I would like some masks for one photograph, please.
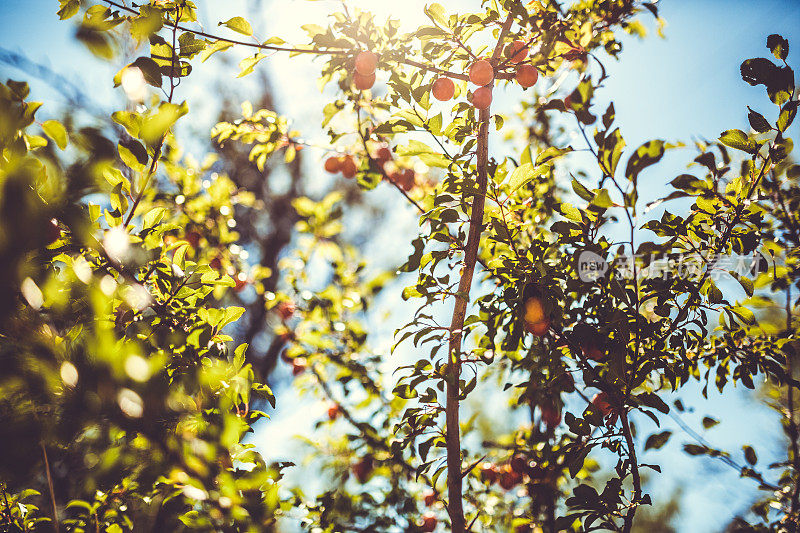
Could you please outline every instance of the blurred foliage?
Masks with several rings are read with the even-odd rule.
[[[667,151],[684,146],[656,139],[628,151],[611,103],[603,110],[594,105],[608,75],[603,62],[622,57],[621,32],[644,37],[643,15],[659,16],[656,4],[629,0],[558,2],[485,1],[474,13],[449,14],[435,2],[424,9],[431,22],[410,32],[345,5],[325,27],[307,24],[308,42],[297,46],[259,35],[241,15],[219,23],[218,36],[199,29],[195,4],[186,0],[152,0],[135,8],[113,1],[60,0],[61,19],[79,18],[77,38],[99,57],[110,60],[128,46],[137,55],[113,77],[131,103],[95,129],[35,118],[41,104],[30,101],[26,83],[10,81],[0,86],[0,428],[1,523],[6,530],[131,531],[272,531],[286,514],[310,531],[423,531],[446,530],[516,531],[651,530],[676,512],[673,502],[636,516],[638,507],[651,505],[644,478],[657,479],[661,465],[641,463],[637,453],[666,446],[673,432],[637,435],[637,422],[678,416],[662,395],[695,380],[726,393],[730,382],[754,389],[757,378],[786,426],[787,460],[760,466],[757,449],[746,443],[739,457],[713,447],[695,432],[686,453],[723,460],[764,491],[764,498],[733,526],[738,531],[795,531],[800,517],[796,359],[800,175],[787,133],[799,107],[786,39],[773,34],[766,41],[774,59],[751,58],[740,65],[744,82],[765,86],[773,114],[749,110],[750,133],[731,128],[715,142],[698,141],[688,172],[671,180],[668,195],[647,205],[640,198],[640,178],[655,170]],[[299,153],[314,146],[267,99],[224,112],[211,133],[216,155],[198,159],[183,152],[174,127],[192,115],[178,88],[210,56],[234,47],[252,49],[239,65],[239,76],[249,75],[275,51],[322,58],[320,84],[334,93],[321,112],[327,170],[355,180],[315,198],[304,197]],[[361,193],[385,186],[419,212],[420,232],[401,271],[416,279],[401,294],[419,306],[395,336],[395,349],[413,353],[413,361],[386,377],[388,357],[368,343],[376,297],[393,282],[391,273],[375,273],[345,231],[345,217]],[[296,389],[324,399],[330,407],[307,444],[325,478],[320,495],[281,483],[285,463],[270,462],[243,440],[275,399],[265,382],[280,356],[291,365]],[[488,58],[495,78],[486,88],[517,90],[514,46],[530,51],[524,62],[544,78],[506,116],[479,109],[468,71],[477,58]],[[730,273],[738,287],[715,282],[719,256],[759,252],[765,267],[755,274]],[[695,277],[646,275],[690,252],[701,263]],[[452,79],[455,101],[441,104],[430,98],[434,81]],[[269,187],[278,154],[291,175],[282,194]],[[587,280],[579,258],[586,254],[615,266]],[[444,326],[441,319],[467,300],[466,315]],[[502,417],[483,398],[502,396]],[[678,198],[689,208],[673,213],[665,207]],[[629,277],[618,264],[636,253]],[[589,166],[575,162],[578,150],[592,156]],[[362,73],[374,59],[377,82]],[[473,407],[466,420],[457,419],[460,405]]]

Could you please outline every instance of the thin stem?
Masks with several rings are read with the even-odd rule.
[[[765,159],[759,174],[743,199],[739,204],[734,211],[734,215],[730,222],[726,226],[725,231],[718,244],[714,249],[711,256],[715,257],[721,252],[732,234],[734,228],[740,221],[746,202],[749,201],[762,179],[771,160],[771,155],[768,155]],[[690,306],[700,297],[699,290],[691,294],[684,304],[679,310],[671,325],[664,334],[659,337],[658,341],[662,342],[669,338],[672,333],[676,331],[686,317]],[[710,269],[706,269],[697,284],[698,289],[704,282],[710,273]]]
[[[721,453],[712,457],[719,460],[738,472],[742,476],[758,481],[762,488],[772,491],[780,491],[781,489],[775,485],[768,482],[764,479],[762,474],[756,471],[751,467],[746,467],[736,462],[726,453]],[[715,447],[690,427],[677,415],[670,411],[668,416],[676,422],[681,429],[699,444],[709,449],[715,449]]]
[[[642,495],[642,489],[638,461],[627,412],[623,407],[620,418],[623,433],[627,446],[633,485],[633,494],[631,505],[625,515],[624,520],[623,533],[630,533],[637,507]],[[582,124],[578,120],[578,126],[587,145],[595,157],[606,178],[611,180],[615,187],[622,196],[625,205],[624,210],[630,227],[629,242],[632,256],[635,257],[636,252],[635,245],[635,222],[631,214],[631,209],[635,212],[635,205],[627,206],[626,194],[613,174],[607,167],[589,140]],[[634,259],[634,297],[633,308],[635,327],[634,353],[632,357],[632,372],[634,376],[638,366],[641,341],[639,327],[641,301],[639,291],[639,284],[637,266]],[[624,392],[627,397],[631,392],[627,378]]]
[[[55,495],[48,455],[44,444],[40,442],[40,446],[43,456],[44,462],[50,497],[52,505],[53,521],[53,528],[56,533],[59,533],[59,520]]]
[[[158,160],[160,156],[165,137],[162,137],[154,151],[153,158],[147,174],[139,192],[131,206],[130,211],[124,222],[123,227],[126,228],[131,222],[135,214],[136,210],[142,199],[152,177],[154,175]]]
[[[12,524],[12,518],[11,507],[8,498],[7,487],[3,484],[0,488],[2,490],[5,504],[5,508],[4,515],[6,525],[9,526]]]
[[[125,229],[131,222],[135,214],[137,208],[143,198],[151,179],[155,172],[166,137],[167,131],[161,137],[154,151],[152,161],[145,179],[138,194],[132,205],[123,225]],[[176,8],[174,23],[172,29],[172,50],[170,70],[170,90],[168,94],[168,102],[172,102],[176,85],[175,80],[177,33],[179,28],[180,8]],[[107,0],[103,0],[119,7],[124,7]],[[126,7],[130,11],[134,11]]]
[[[798,482],[798,474],[800,474],[800,454],[798,451],[798,438],[800,438],[796,421],[794,415],[794,396],[795,388],[791,383],[787,383],[787,389],[788,429],[790,440],[792,459],[792,465],[794,472],[793,476],[795,485],[792,492],[791,505],[790,520],[796,523],[798,508],[800,504],[800,482]],[[792,306],[791,297],[792,295],[791,284],[787,287],[786,294],[786,321],[787,335],[791,334],[792,322]],[[793,354],[786,353],[786,372],[789,377],[793,377]]]
[[[404,196],[407,201],[417,209],[420,214],[424,214],[427,211],[417,201],[413,199],[403,187],[394,180],[390,178],[382,165],[378,164],[382,178],[390,183],[398,191]],[[358,132],[367,158],[372,162],[376,161],[371,155],[367,145],[367,137],[364,132],[361,116],[361,106],[357,103],[357,114]],[[458,248],[463,250],[465,248],[464,243],[459,240],[457,236],[453,236],[448,232],[448,236],[453,244]],[[477,258],[478,262],[487,272],[491,272],[490,269],[483,259]],[[446,155],[448,155],[444,147],[439,144]],[[422,120],[424,119],[417,112],[417,116]],[[438,138],[434,137],[438,143]]]
[[[347,55],[352,53],[352,50],[342,49],[302,48],[280,46],[249,42],[223,37],[187,27],[176,23],[175,28],[202,37],[237,45],[263,50],[267,50],[275,52],[285,52],[303,54],[326,55]],[[419,68],[426,71],[438,73],[453,78],[465,81],[469,80],[468,76],[464,74],[449,71],[428,65],[406,58],[396,59],[399,63]],[[132,14],[140,14],[135,10],[118,3],[113,0],[100,0],[106,3],[117,8]]]
[[[623,533],[630,533],[632,529],[635,513],[642,495],[642,488],[638,462],[635,449],[635,445],[633,440],[627,411],[623,408],[620,414],[622,430],[628,450],[629,459],[631,463],[631,468],[633,488],[633,497],[629,508],[624,518],[624,522]]]

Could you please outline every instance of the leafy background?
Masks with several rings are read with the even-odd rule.
[[[744,107],[762,97],[762,90],[741,83],[738,67],[741,60],[761,51],[766,34],[780,33],[797,47],[800,24],[800,4],[793,1],[664,1],[660,14],[667,22],[664,39],[624,37],[624,62],[609,64],[610,78],[602,95],[614,95],[618,122],[630,147],[656,136],[673,141],[692,141],[691,134],[714,140],[722,130],[734,127],[748,130]],[[34,99],[45,102],[45,111],[54,114],[69,109],[77,99],[85,108],[77,113],[99,114],[117,104],[122,96],[109,82],[118,66],[98,61],[73,39],[73,27],[58,21],[52,0],[7,0],[0,3],[0,79],[26,76],[32,82]],[[208,150],[208,132],[228,100],[222,94],[257,100],[266,92],[308,137],[324,136],[316,127],[324,100],[315,83],[317,67],[306,60],[297,61],[278,54],[259,66],[265,75],[235,79],[233,66],[211,61],[198,68],[181,94],[193,111],[193,121],[181,124],[180,137],[194,140],[185,148],[200,155]],[[739,474],[714,460],[687,457],[679,447],[690,439],[669,419],[663,426],[676,434],[666,448],[643,453],[642,462],[658,462],[666,466],[657,486],[647,485],[655,500],[678,499],[680,510],[674,526],[680,531],[716,531],[749,506],[757,491],[746,483],[731,483]],[[743,389],[732,401],[711,390],[707,402],[690,405],[695,411],[680,415],[690,427],[700,428],[702,417],[709,414],[723,421],[706,435],[719,448],[737,450],[745,441],[757,445],[764,463],[785,453],[779,440],[766,440],[782,433],[773,414]],[[296,436],[313,438],[316,422],[328,406],[306,395],[296,397],[289,365],[279,364],[269,380],[279,400],[271,419],[260,422],[251,440],[266,457],[300,461],[307,450]],[[398,205],[387,191],[376,191],[359,212],[376,218],[349,216],[346,234],[358,242],[374,273],[402,263],[410,249],[407,244],[416,231],[416,215],[407,205]],[[284,1],[225,1],[224,13],[244,13],[264,35],[278,31],[289,40],[305,37],[298,28],[302,23],[323,21],[333,2]],[[403,310],[413,313],[414,304],[400,300],[399,292],[411,279],[400,279],[379,297],[367,322],[376,352],[389,354],[393,331],[404,323]],[[663,185],[682,171],[687,152],[669,151],[657,169],[644,172],[641,179],[653,199],[664,193]],[[377,13],[379,19],[391,14],[410,27],[423,22],[422,1],[404,0],[398,13],[398,2],[352,1]],[[301,164],[310,196],[329,189],[331,178],[322,171],[322,151],[306,150]],[[215,1],[197,2],[207,27],[213,28],[221,10]],[[403,346],[382,364],[389,383],[392,379],[392,370],[409,359]],[[287,474],[290,480],[308,479],[310,493],[325,480],[296,469]],[[472,2],[442,2],[449,10],[472,8]],[[484,397],[481,402],[491,410],[504,410],[503,404]],[[499,97],[495,108],[500,112],[507,110],[511,100]],[[799,66],[797,48],[788,60],[797,71]],[[595,109],[606,108],[601,99]],[[650,33],[657,30],[648,20]]]

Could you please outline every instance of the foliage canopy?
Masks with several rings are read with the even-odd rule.
[[[652,504],[643,480],[659,476],[662,466],[640,462],[641,451],[665,447],[672,432],[636,433],[684,409],[664,400],[694,381],[727,392],[734,382],[752,389],[761,381],[786,430],[786,460],[765,466],[749,444],[737,455],[712,447],[700,434],[684,451],[723,460],[765,492],[736,531],[795,531],[800,523],[800,462],[796,416],[800,221],[800,172],[788,134],[799,105],[787,39],[771,34],[765,42],[773,57],[748,59],[740,65],[744,82],[765,88],[771,112],[748,111],[751,130],[728,129],[714,142],[697,142],[686,173],[673,178],[661,200],[645,204],[639,194],[667,151],[686,146],[657,139],[628,149],[612,104],[597,109],[607,75],[604,62],[623,58],[620,33],[645,36],[644,17],[659,17],[656,4],[637,1],[484,1],[474,13],[450,13],[434,2],[424,10],[430,22],[405,34],[396,20],[380,21],[345,4],[326,27],[306,24],[307,43],[257,35],[249,21],[238,15],[202,31],[193,1],[151,0],[137,6],[111,0],[60,0],[59,18],[79,20],[76,35],[96,56],[114,61],[134,50],[113,80],[131,100],[97,128],[46,119],[23,81],[0,84],[0,480],[0,522],[6,531],[276,531],[282,516],[298,520],[310,531],[633,531],[639,508]],[[316,199],[291,194],[272,220],[283,245],[263,244],[275,267],[249,264],[239,221],[265,211],[265,202],[222,171],[215,155],[199,162],[181,149],[175,126],[192,119],[180,89],[211,56],[240,47],[253,52],[239,63],[239,76],[250,75],[275,52],[316,59],[329,100],[320,113],[330,170],[355,179]],[[282,479],[289,464],[264,457],[245,438],[275,403],[264,355],[241,342],[242,290],[254,297],[255,329],[274,324],[269,351],[292,363],[296,387],[329,401],[330,438],[308,444],[325,457],[331,484],[315,498]],[[384,356],[369,345],[369,318],[376,295],[393,289],[391,273],[375,273],[345,233],[344,216],[360,193],[387,186],[419,213],[419,233],[401,270],[414,280],[401,294],[419,305],[394,339],[414,360],[387,379]],[[257,109],[246,101],[239,116],[222,119],[210,133],[221,158],[243,149],[257,177],[314,149],[272,105]],[[482,440],[481,420],[494,421],[495,413],[459,414],[488,387],[501,391],[510,410],[528,419],[509,433]],[[760,253],[757,273],[724,267],[719,258]],[[656,275],[690,254],[697,259],[696,276]],[[503,91],[515,104],[515,113],[493,115],[489,102]],[[482,59],[492,68],[485,87],[475,87],[470,66]],[[432,98],[432,86],[441,79],[452,80],[453,98]],[[524,92],[517,72],[534,66],[540,80]],[[582,257],[606,265],[588,279]],[[295,221],[291,245],[277,221]],[[591,166],[576,164],[578,151],[591,156]],[[378,81],[365,78],[374,59]],[[580,146],[566,142],[577,131]],[[715,273],[729,269],[725,283]]]

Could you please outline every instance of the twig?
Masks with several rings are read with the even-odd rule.
[[[690,427],[679,417],[672,412],[669,413],[670,418],[674,420],[682,430],[698,443],[708,449],[715,449],[715,447]],[[751,468],[747,468],[748,475],[746,476],[757,481],[766,489],[772,491],[780,491],[780,487],[767,482],[760,473]],[[711,457],[718,459],[738,472],[742,476],[746,468],[735,461],[723,451],[718,455],[712,455]]]
[[[729,224],[726,225],[726,229],[718,244],[713,251],[712,257],[717,256],[725,245],[732,234],[734,228],[740,221],[746,201],[750,199],[761,181],[771,160],[771,155],[768,155],[765,159],[759,174],[748,191],[742,202],[738,205],[734,211],[734,216]],[[694,292],[687,300],[681,308],[667,331],[659,337],[658,342],[664,342],[677,329],[685,318],[690,306],[694,304],[695,300],[699,298],[699,292]],[[706,269],[697,284],[698,288],[703,283],[709,274],[710,269]]]
[[[800,501],[800,483],[798,479],[798,474],[800,474],[800,454],[798,451],[798,427],[794,415],[794,387],[790,382],[787,386],[788,428],[791,445],[794,487],[792,493],[790,519],[796,522],[799,503]],[[792,321],[791,283],[786,290],[786,321],[787,335],[791,333]],[[788,376],[793,377],[793,354],[786,353],[786,371]]]
[[[127,228],[134,216],[137,208],[140,203],[155,172],[161,153],[168,132],[164,132],[159,141],[153,153],[153,158],[146,177],[137,196],[132,205],[124,223],[122,228]],[[172,30],[172,52],[170,70],[170,91],[168,95],[168,102],[172,102],[176,85],[175,80],[175,67],[176,55],[177,31],[180,27],[178,23],[180,18],[180,8],[176,8],[174,24]],[[135,13],[132,9],[121,6],[109,0],[102,0],[119,7],[124,8]]]
[[[416,474],[416,468],[405,460],[402,456],[394,453],[392,451],[378,435],[370,436],[364,428],[369,426],[356,420],[348,408],[336,400],[329,384],[323,378],[321,374],[313,364],[310,369],[320,385],[324,393],[330,401],[335,402],[343,417],[353,426],[360,431],[365,440],[389,453],[392,461],[398,464],[407,472],[411,474]],[[421,476],[432,487],[434,486],[426,476]]]
[[[641,480],[638,467],[638,462],[635,449],[635,444],[633,440],[629,422],[627,409],[622,408],[620,415],[622,430],[627,446],[631,468],[633,488],[633,497],[629,508],[624,518],[624,522],[623,533],[630,533],[632,529],[634,516],[642,495],[642,491]]]
[[[53,519],[53,528],[56,533],[59,533],[59,520],[55,495],[54,492],[54,488],[48,456],[44,443],[40,442],[40,446],[43,456],[51,501],[52,505]]]
[[[327,55],[347,55],[352,53],[352,50],[342,49],[302,48],[280,46],[249,42],[220,36],[187,27],[176,23],[175,28],[202,37],[237,45],[263,50],[304,54]],[[406,58],[396,59],[399,63],[416,67],[423,70],[442,74],[449,77],[465,81],[469,80],[468,76],[464,74],[449,71],[428,65]],[[136,10],[120,4],[112,0],[100,0],[106,3],[117,8],[132,14],[139,14]]]

